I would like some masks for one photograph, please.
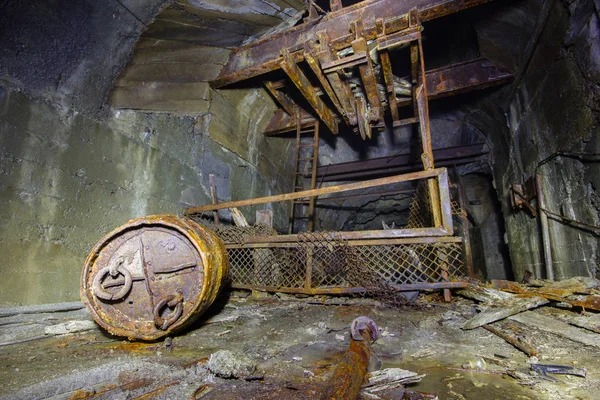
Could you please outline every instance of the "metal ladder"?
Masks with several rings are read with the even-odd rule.
[[[308,125],[302,126],[299,113],[300,112],[296,111],[296,141],[295,164],[293,183],[294,192],[299,192],[316,188],[319,142],[319,121],[316,119]],[[292,200],[290,207],[289,218],[289,234],[304,231],[313,231],[314,227],[314,214],[316,197]]]

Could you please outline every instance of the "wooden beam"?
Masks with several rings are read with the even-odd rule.
[[[405,168],[411,166],[422,169],[422,164],[409,153],[406,153],[389,156],[357,161],[319,166],[318,171],[318,175],[322,176],[324,182],[338,180],[353,179],[378,174],[390,174],[394,170],[400,168]],[[443,161],[448,161],[449,166],[453,163],[461,164],[466,160],[472,162],[475,158],[488,153],[485,143],[479,143],[470,145],[451,147],[433,150],[433,154],[436,162]]]
[[[512,81],[514,77],[510,71],[496,65],[490,61],[484,58],[480,58],[427,71],[426,78],[429,100],[455,95],[475,90],[483,89]],[[408,106],[412,104],[412,99],[399,99],[397,102],[398,107]]]

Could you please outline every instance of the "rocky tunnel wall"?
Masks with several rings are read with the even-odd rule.
[[[511,209],[508,197],[511,184],[524,182],[536,174],[542,175],[547,210],[559,216],[549,215],[549,233],[555,280],[580,275],[598,277],[599,248],[598,229],[567,221],[575,220],[591,226],[600,226],[599,179],[600,168],[597,157],[589,156],[600,151],[600,32],[598,3],[593,1],[547,1],[514,1],[512,7],[503,10],[499,5],[494,12],[493,23],[480,23],[477,27],[481,52],[488,58],[502,62],[516,71],[516,82],[494,95],[466,106],[469,110],[465,123],[479,130],[487,139],[493,149],[492,167],[495,187],[502,210],[506,232],[504,239],[510,250],[510,257],[515,278],[521,280],[526,270],[541,279],[546,276],[539,218],[535,218],[526,210],[515,212]],[[536,31],[536,24],[540,24],[540,36],[533,46],[529,44]],[[552,157],[557,151],[580,155],[575,157]],[[528,44],[532,49],[529,65],[525,64]],[[548,18],[543,22],[543,11],[548,6]]]
[[[216,174],[219,201],[268,195],[289,190],[290,180],[280,171],[291,171],[290,158],[285,156],[290,144],[281,142],[258,144],[274,105],[267,95],[253,88],[224,94],[207,91],[207,109],[182,114],[113,109],[105,104],[113,83],[130,58],[137,39],[162,6],[161,2],[126,2],[127,8],[118,2],[100,3],[92,1],[73,2],[9,1],[0,6],[0,206],[0,270],[4,278],[0,281],[0,304],[31,304],[78,300],[81,268],[90,249],[103,235],[132,218],[159,213],[181,214],[185,207],[210,203],[208,174]],[[252,209],[247,215],[252,222]],[[288,221],[276,220],[277,225]]]

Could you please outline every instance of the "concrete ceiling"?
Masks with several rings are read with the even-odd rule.
[[[179,0],[165,6],[141,36],[134,49],[130,63],[120,74],[109,97],[109,103],[116,108],[172,112],[183,114],[200,114],[208,110],[208,82],[216,77],[227,60],[231,49],[288,24],[293,25],[301,15],[304,5],[303,0],[252,0],[241,2],[233,0]]]

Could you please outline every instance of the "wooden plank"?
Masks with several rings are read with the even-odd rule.
[[[554,301],[567,303],[572,306],[581,307],[584,309],[600,310],[600,296],[591,294],[587,295],[576,295],[573,293],[592,293],[591,288],[586,287],[584,283],[579,283],[571,280],[561,285],[559,281],[556,286],[548,283],[548,281],[538,281],[545,286],[533,288],[510,281],[500,280],[494,280],[492,284],[496,287],[509,292],[518,293],[524,296],[539,296]]]
[[[85,308],[85,306],[82,302],[78,301],[76,302],[53,303],[49,304],[33,305],[14,307],[8,307],[0,308],[0,317],[5,317],[22,314],[50,313],[51,312],[61,312],[77,310]]]
[[[540,297],[518,298],[515,296],[512,298],[507,300],[504,304],[500,304],[496,306],[491,306],[484,311],[464,323],[461,328],[467,330],[473,329],[493,322],[498,321],[530,309],[538,307],[548,303],[548,300]]]
[[[446,236],[440,237],[424,237],[372,239],[364,240],[358,239],[354,240],[350,240],[344,243],[342,241],[336,242],[332,237],[332,246],[370,246],[393,245],[433,243],[459,243],[462,241],[460,237]],[[262,241],[252,241],[255,237],[250,237],[245,239],[244,243],[225,243],[225,247],[228,249],[253,248],[266,248],[270,247],[279,248],[292,248],[299,247],[299,236],[295,234],[291,235],[268,236],[260,237]],[[306,243],[302,245],[311,247],[311,243]],[[279,240],[281,238],[285,239],[283,241]],[[466,284],[462,286],[466,288]]]
[[[475,300],[489,305],[500,304],[504,302],[513,298],[515,296],[508,293],[493,289],[484,287],[477,285],[469,285],[468,287],[457,292],[457,294],[467,298]]]
[[[371,172],[376,173],[380,172],[384,173],[388,173],[394,168],[416,166],[423,165],[419,163],[415,164],[415,158],[413,154],[406,153],[389,156],[349,162],[332,164],[318,168],[318,174],[324,177],[324,182],[335,180],[344,180],[345,178],[359,176],[362,172],[366,175]],[[436,161],[448,161],[460,165],[463,159],[471,160],[477,157],[488,153],[485,143],[480,143],[463,146],[443,148],[433,150],[433,154]]]
[[[476,59],[431,70],[426,71],[426,78],[429,100],[441,98],[480,89],[484,89],[492,86],[506,83],[513,80],[513,74],[509,71],[496,65],[484,58]],[[398,107],[408,106],[412,104],[412,99],[397,100]]]
[[[600,348],[600,335],[578,328],[572,326],[566,323],[551,317],[543,315],[539,313],[531,311],[527,311],[518,315],[514,315],[509,318],[510,320],[518,322],[545,332],[551,333],[579,343]]]
[[[0,318],[0,347],[49,338],[55,336],[70,334],[92,330],[99,330],[99,326],[95,323],[90,314],[82,303],[62,303],[58,306],[54,304],[39,306],[22,310],[24,313]]]
[[[379,120],[383,119],[383,111],[380,100],[372,61],[369,55],[368,56],[369,51],[366,39],[362,38],[352,41],[352,47],[356,55],[363,51],[366,55],[366,63],[358,65],[359,71],[365,92],[370,106],[371,114],[368,118],[370,122],[372,116],[377,116]],[[359,29],[357,25],[362,25],[357,22],[355,25],[355,29]]]
[[[596,333],[600,333],[600,314],[589,314],[584,315],[569,311],[553,308],[546,310],[546,313],[552,317],[560,320],[571,325],[579,327]]]
[[[340,75],[336,72],[331,72],[333,73],[325,74],[342,107],[350,125],[354,125],[356,122],[356,108],[351,99],[353,99],[353,94],[347,82],[341,79]],[[319,50],[315,55],[321,66],[322,66],[326,63],[339,59],[338,53],[329,48],[328,43],[330,42],[329,37],[326,31],[320,31],[316,33],[320,45],[318,46]]]
[[[491,325],[484,325],[483,328],[496,335],[523,352],[528,356],[531,357],[535,356],[539,358],[540,355],[538,351],[534,349],[531,345],[520,338],[509,334],[495,326]]]
[[[318,287],[309,289],[303,288],[279,287],[258,285],[240,284],[233,282],[230,286],[235,289],[245,289],[266,291],[270,292],[291,293],[301,293],[314,295],[325,294],[338,294],[361,293],[365,292],[367,289],[360,287]],[[395,285],[390,285],[390,288],[399,291],[429,290],[448,289],[446,288],[452,289],[464,287],[467,283],[465,282],[449,282],[427,283],[422,283]]]

